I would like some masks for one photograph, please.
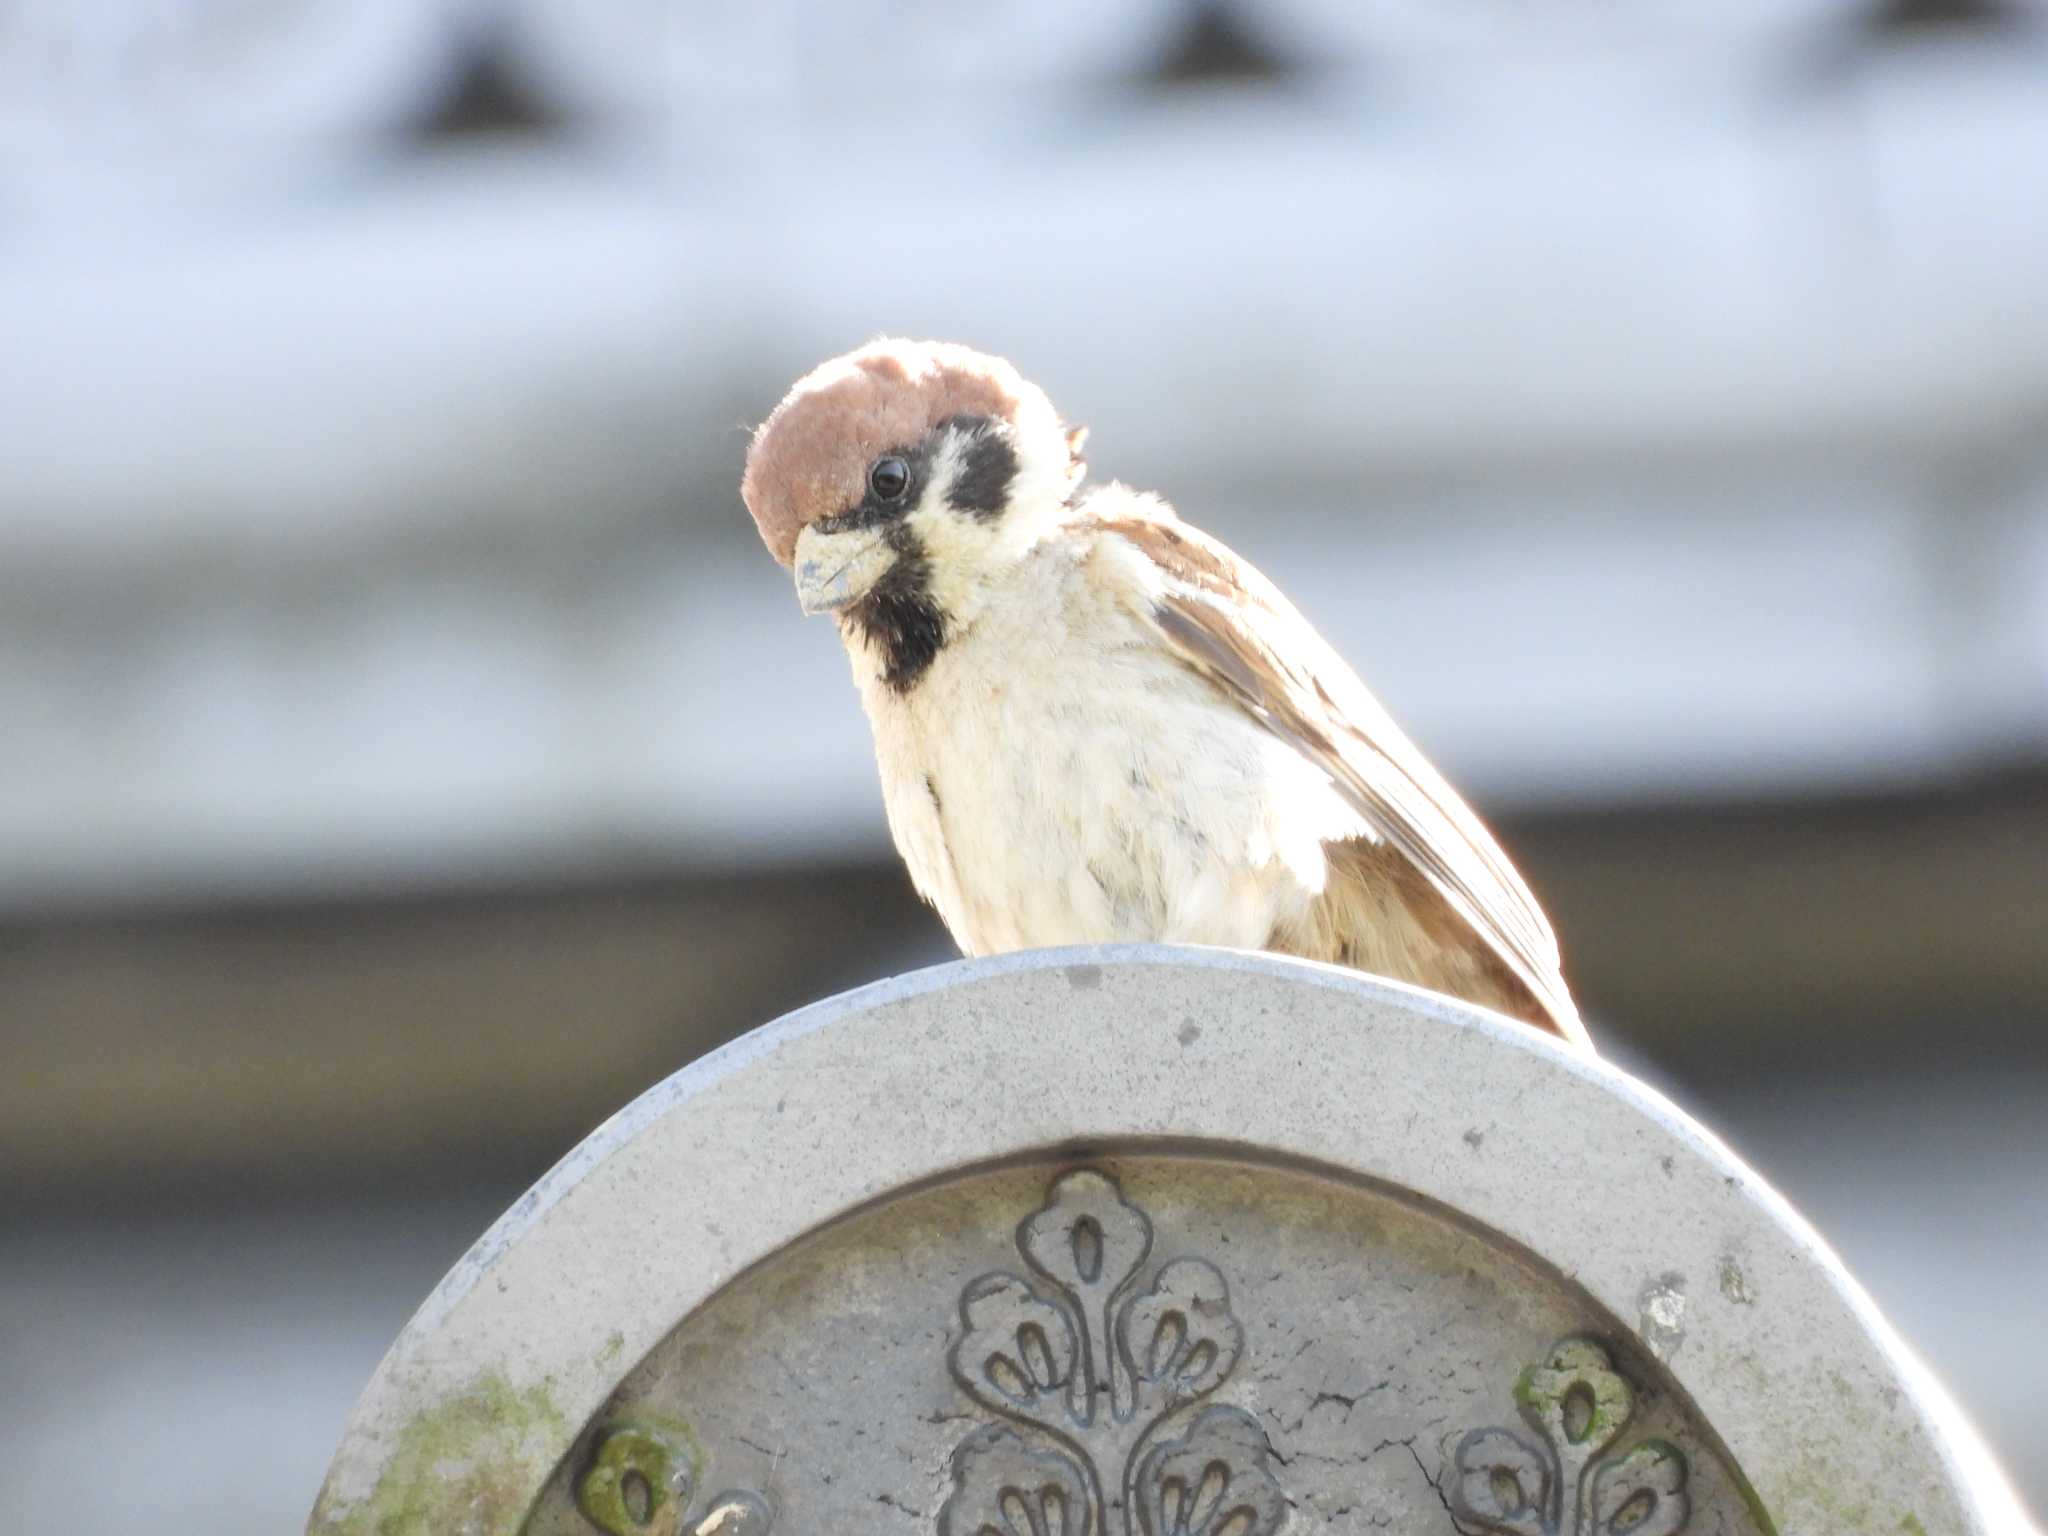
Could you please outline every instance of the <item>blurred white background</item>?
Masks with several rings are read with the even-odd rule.
[[[2048,1494],[2036,1419],[2048,1342],[2048,296],[2048,12],[2017,0],[1647,0],[1632,7],[1467,0],[1059,0],[1031,6],[538,0],[0,0],[0,1169],[0,1529],[69,1526],[113,1453],[164,1528],[264,1533],[300,1524],[350,1400],[411,1307],[488,1219],[611,1106],[713,1043],[808,997],[949,953],[889,855],[865,728],[829,628],[803,622],[735,494],[747,431],[802,368],[880,332],[939,335],[1008,354],[1092,433],[1096,471],[1163,491],[1286,586],[1504,833],[1563,931],[1568,969],[1613,1052],[1700,1111],[1809,1213],[1987,1430],[2038,1507]]]

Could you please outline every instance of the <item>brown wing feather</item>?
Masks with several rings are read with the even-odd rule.
[[[1324,769],[1379,837],[1421,875],[1447,916],[1480,937],[1505,973],[1498,996],[1526,992],[1530,1008],[1508,1008],[1578,1043],[1589,1044],[1560,971],[1557,941],[1530,892],[1486,829],[1403,735],[1348,667],[1268,581],[1224,546],[1174,517],[1162,504],[1140,504],[1140,509],[1101,519],[1100,526],[1146,556],[1165,576],[1165,590],[1151,616],[1162,634],[1188,661],[1260,722]],[[1354,845],[1332,843],[1333,874],[1348,877],[1381,862]],[[1333,894],[1323,921],[1341,925],[1360,906]]]

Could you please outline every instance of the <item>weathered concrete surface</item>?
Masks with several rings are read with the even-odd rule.
[[[1563,1341],[1618,1332],[1568,1281],[1444,1215],[1351,1180],[1269,1163],[1172,1153],[1007,1166],[926,1188],[850,1218],[778,1255],[702,1307],[633,1373],[559,1472],[527,1529],[534,1536],[587,1534],[587,1471],[658,1424],[697,1454],[696,1489],[749,1489],[776,1508],[779,1530],[860,1529],[879,1533],[974,1532],[1000,1508],[1000,1492],[1037,1468],[1108,1507],[1110,1531],[1159,1491],[1153,1454],[1205,1424],[1240,1490],[1263,1489],[1307,1529],[1448,1530],[1448,1509],[1481,1526],[1498,1470],[1515,1482],[1508,1506],[1537,1508],[1575,1447],[1524,1412],[1525,1376]],[[1613,1337],[1578,1353],[1587,1388],[1618,1392],[1610,1439],[1584,1439],[1585,1461],[1615,1479],[1620,1461],[1643,1446],[1670,1445],[1691,1532],[1758,1536],[1740,1480],[1652,1358]],[[1069,1230],[1083,1234],[1085,1266],[1070,1263]]]
[[[488,1233],[401,1335],[354,1414],[310,1527],[316,1533],[511,1532],[521,1529],[754,1530],[784,1507],[784,1529],[974,1530],[975,1511],[1024,1484],[1097,1511],[1098,1527],[1162,1529],[1220,1466],[1248,1531],[1459,1520],[1467,1529],[1964,1533],[2022,1528],[1990,1461],[1811,1233],[1719,1145],[1642,1085],[1487,1015],[1411,989],[1268,957],[1139,947],[1032,954],[946,967],[870,987],[792,1015],[675,1075],[602,1127]]]

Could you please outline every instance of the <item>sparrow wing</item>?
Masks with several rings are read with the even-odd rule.
[[[1162,637],[1190,664],[1267,728],[1324,769],[1377,836],[1411,863],[1462,920],[1497,954],[1566,1039],[1589,1043],[1560,971],[1558,942],[1531,893],[1483,825],[1407,739],[1347,665],[1268,580],[1223,545],[1183,522],[1161,503],[1125,505],[1100,525],[1144,556],[1157,576],[1150,615]]]

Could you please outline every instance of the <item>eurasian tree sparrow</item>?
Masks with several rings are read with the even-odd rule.
[[[889,824],[916,887],[969,955],[1093,941],[1176,941],[1273,950],[1405,980],[1482,1004],[1587,1045],[1545,916],[1489,833],[1390,720],[1345,663],[1259,573],[1152,497],[1113,483],[1083,492],[1082,432],[1066,430],[1047,397],[1003,360],[951,345],[883,340],[826,363],[799,380],[753,437],[741,493],[771,553],[793,573],[804,612],[835,614],[873,732]]]

